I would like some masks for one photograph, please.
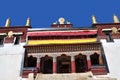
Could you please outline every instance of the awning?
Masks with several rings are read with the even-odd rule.
[[[80,43],[84,43],[97,42],[97,38],[88,38],[84,39],[73,39],[59,40],[28,40],[28,45],[35,45],[48,44],[73,44]]]
[[[23,32],[15,32],[12,34],[17,35],[23,35]]]
[[[83,30],[81,31],[47,31],[39,32],[41,31],[37,32],[28,32],[27,35],[30,36],[65,36],[70,35],[68,36],[73,35],[92,35],[97,34],[97,31],[93,31],[85,30],[86,31]]]
[[[0,36],[8,35],[6,33],[0,33]]]
[[[110,28],[106,29],[102,29],[103,32],[108,31],[112,31],[112,29]]]

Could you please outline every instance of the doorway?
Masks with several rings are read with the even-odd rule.
[[[76,71],[76,73],[84,72],[87,71],[87,59],[86,55],[78,54],[80,55],[76,55],[75,58]]]
[[[64,55],[66,54],[62,54],[62,55],[57,57],[57,73],[70,73],[71,71],[71,57],[69,56]]]
[[[53,73],[53,66],[52,68],[53,64],[53,58],[47,55],[46,56],[41,58],[41,72],[45,74],[49,74]]]

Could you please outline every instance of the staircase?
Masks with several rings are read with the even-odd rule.
[[[36,80],[118,80],[116,78],[112,78],[107,76],[93,76],[92,72],[87,72],[85,73],[75,73],[61,74],[42,74],[38,73],[35,79]]]
[[[85,73],[75,73],[61,74],[39,74],[41,73],[37,74],[37,75],[35,80],[93,80],[93,76],[91,72],[87,72]]]
[[[38,72],[36,68],[30,67],[29,68],[25,68],[23,69],[22,78],[28,78],[28,74],[30,73],[34,73],[34,76],[35,78]]]
[[[96,75],[93,80],[117,80],[117,78],[114,78],[110,76],[106,75],[107,76],[103,75]]]

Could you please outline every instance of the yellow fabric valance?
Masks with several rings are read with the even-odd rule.
[[[28,41],[28,45],[33,45],[46,44],[72,44],[79,43],[83,43],[96,42],[98,40],[95,38],[89,38],[85,39],[68,39],[64,40],[66,39],[62,40],[63,39],[57,40],[30,40]]]

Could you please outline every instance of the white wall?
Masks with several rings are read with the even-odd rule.
[[[23,60],[25,49],[24,50],[23,45],[25,45],[25,43],[21,43],[20,45],[6,44],[4,46],[0,46],[0,80],[17,80],[20,75],[21,70],[21,66],[23,65]],[[21,64],[22,62],[22,65]]]
[[[114,42],[106,42],[106,40],[104,39],[101,40],[103,46],[107,61],[109,67],[110,75],[113,76],[117,77],[118,79],[119,80],[120,80],[120,39],[114,39]]]

